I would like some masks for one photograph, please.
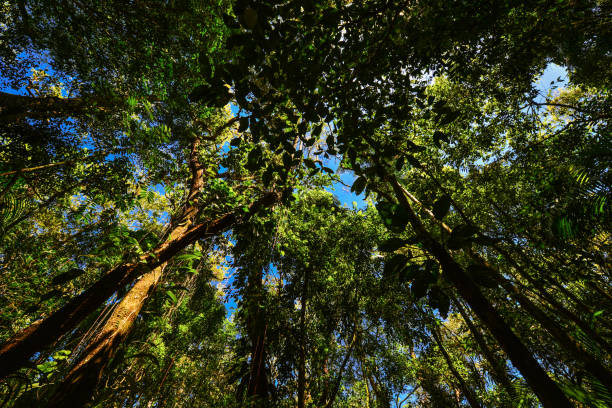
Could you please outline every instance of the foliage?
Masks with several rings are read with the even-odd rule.
[[[73,3],[52,5],[31,0],[0,3],[0,342],[0,366],[12,362],[9,351],[36,342],[26,336],[33,329],[48,341],[21,360],[0,384],[2,406],[50,406],[87,355],[97,334],[144,275],[159,267],[161,277],[147,289],[144,306],[132,310],[133,320],[89,385],[75,383],[85,402],[98,407],[140,406],[457,407],[612,406],[610,230],[612,192],[610,169],[610,2],[599,0],[519,2],[284,1],[267,0]],[[65,308],[97,297],[91,291],[124,269],[132,271],[71,326],[54,331]],[[345,193],[359,198],[361,206],[346,207]],[[553,70],[564,73],[543,86]]]

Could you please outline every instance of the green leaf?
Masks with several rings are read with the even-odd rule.
[[[491,270],[487,267],[483,265],[477,264],[471,264],[466,270],[466,274],[477,284],[484,287],[490,288],[494,288],[498,285],[497,281],[493,275]]]
[[[72,352],[71,350],[59,350],[53,354],[53,359],[57,361],[59,361],[67,359],[68,357]]]
[[[178,301],[177,297],[175,295],[171,290],[167,290],[166,293],[170,299],[174,302],[172,303],[177,303]]]
[[[283,164],[285,168],[287,170],[291,168],[293,161],[292,156],[285,152],[284,154],[283,152],[282,158]]]
[[[453,229],[451,235],[451,237],[462,238],[468,238],[478,233],[479,229],[476,227],[472,225],[466,224],[461,224]]]
[[[246,167],[248,170],[255,171],[260,167],[260,163],[262,158],[262,151],[260,146],[257,146],[257,147],[250,151],[247,157],[247,162]]]
[[[425,296],[428,288],[429,284],[425,276],[417,276],[412,282],[410,289],[411,295],[417,300]]]
[[[316,164],[315,163],[312,159],[306,158],[304,159],[304,163],[306,166],[307,167],[312,169],[316,168]]]
[[[450,197],[444,195],[436,201],[433,205],[432,211],[436,219],[441,220],[446,216],[450,209],[451,203]]]
[[[406,267],[407,263],[409,262],[409,258],[404,255],[400,254],[396,254],[392,256],[385,258],[385,261],[383,273],[385,277],[393,277],[398,275],[402,269]]]
[[[239,126],[238,130],[239,132],[243,132],[247,130],[249,126],[249,118],[247,117],[240,117],[239,120]]]
[[[367,181],[365,177],[361,176],[356,179],[351,188],[351,192],[353,192],[357,195],[360,195],[363,191],[367,185]]]
[[[404,157],[400,157],[395,163],[395,167],[396,171],[401,171],[405,163],[405,159]]]
[[[177,261],[183,261],[198,260],[200,259],[202,255],[200,254],[189,253],[185,253],[177,256],[174,259]]]
[[[425,150],[427,149],[423,146],[418,145],[412,142],[413,141],[406,140],[407,147],[409,151],[416,152],[421,152]]]
[[[434,285],[430,290],[428,294],[428,303],[431,308],[437,309],[441,316],[446,320],[450,306],[450,298],[443,293],[437,285]]]
[[[404,239],[400,238],[390,238],[384,242],[379,245],[378,249],[383,252],[393,252],[402,247],[408,244],[411,240]]]
[[[230,146],[234,147],[238,147],[241,144],[242,140],[242,139],[238,137],[233,139],[232,139],[230,143]]]
[[[391,204],[385,201],[381,201],[376,204],[376,207],[386,227],[391,231],[396,233],[400,233],[404,231],[409,220],[409,214],[403,207],[398,204]]]
[[[459,249],[467,247],[471,245],[472,241],[471,237],[479,231],[476,227],[467,224],[463,224],[454,228],[452,231],[448,241],[447,242],[447,247],[450,249]]]
[[[447,125],[453,122],[460,116],[460,111],[448,110],[444,114],[439,121],[439,125],[443,126]]]
[[[441,148],[441,143],[439,142],[443,141],[447,143],[450,141],[450,136],[447,134],[443,132],[439,131],[435,131],[433,135],[433,140],[435,145],[439,148]]]
[[[36,366],[41,372],[46,373],[44,374],[50,373],[57,369],[57,362],[55,361],[47,361],[43,363]]]
[[[422,166],[420,162],[413,156],[407,154],[406,159],[410,165],[416,168],[422,168]]]

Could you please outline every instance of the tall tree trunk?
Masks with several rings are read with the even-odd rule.
[[[8,123],[20,121],[26,118],[35,119],[45,119],[57,117],[76,117],[91,113],[100,112],[107,112],[118,107],[122,103],[118,100],[114,100],[111,98],[91,97],[87,98],[63,98],[52,96],[33,97],[0,92],[0,123]]]
[[[437,242],[425,228],[413,210],[403,188],[393,176],[390,180],[397,199],[406,211],[409,221],[426,250],[437,259],[447,280],[453,285],[459,294],[468,304],[497,340],[538,397],[545,408],[570,408],[572,405],[557,385],[546,373],[526,347],[505,323],[502,317],[481,292],[478,286],[473,282],[442,245]]]
[[[556,339],[576,361],[581,362],[588,371],[594,375],[606,386],[612,387],[612,374],[578,341],[525,296],[514,285],[478,254],[470,250],[466,254],[475,261],[487,267],[490,273],[507,292],[518,301],[520,305]],[[563,314],[580,327],[589,335],[603,346],[606,351],[609,347],[605,341],[585,324],[549,296],[545,299],[558,309],[558,313]],[[420,205],[426,214],[443,228],[446,232],[451,233],[450,227],[441,221],[437,220],[433,212],[421,204],[417,198],[397,184],[397,185],[408,205],[406,198]],[[494,246],[496,250],[500,251],[524,278],[535,287],[547,293],[542,286],[538,284],[536,280],[531,277],[529,273],[518,265],[515,260],[497,246]],[[462,217],[465,222],[470,222],[468,218],[461,212]]]
[[[266,366],[266,353],[267,321],[264,310],[261,307],[263,300],[264,293],[262,281],[263,278],[262,267],[258,272],[254,274],[253,279],[249,279],[250,307],[247,327],[251,343],[251,358],[247,391],[247,396],[255,401],[256,406],[265,406],[269,394],[267,373]]]
[[[320,401],[319,406],[323,406],[326,408],[331,408],[335,400],[340,387],[344,371],[349,360],[352,354],[353,349],[357,339],[357,325],[353,331],[352,338],[350,345],[347,350],[344,358],[340,367],[332,388],[331,393],[328,400],[326,395],[327,389]],[[327,403],[324,402],[327,401]]]
[[[75,407],[82,407],[87,405],[97,387],[105,368],[128,335],[146,300],[152,293],[160,279],[165,265],[162,265],[141,277],[121,301],[103,327],[86,348],[80,360],[67,375],[47,405],[50,408]]]
[[[128,335],[147,298],[152,294],[161,278],[165,262],[141,277],[129,291],[117,306],[110,317],[98,333],[85,349],[80,360],[71,370],[64,379],[62,384],[51,399],[49,407],[63,407],[69,404],[76,407],[83,406],[87,404],[96,388],[105,368]],[[200,138],[196,138],[192,143],[189,162],[191,173],[191,179],[190,188],[177,223],[168,236],[167,241],[172,241],[183,235],[193,224],[199,211],[199,195],[204,185],[204,170],[199,161]]]
[[[607,387],[612,387],[612,374],[576,339],[556,322],[552,319],[523,294],[519,289],[506,279],[493,268],[489,268],[500,284],[513,298],[517,300],[523,309],[525,310],[549,332],[552,336],[572,357],[576,361],[583,364],[584,368],[601,381]]]
[[[158,245],[151,253],[142,255],[138,263],[124,263],[114,268],[88,289],[70,301],[64,306],[44,319],[38,321],[28,327],[17,334],[0,347],[0,380],[27,364],[29,358],[34,354],[45,349],[79,324],[82,320],[99,307],[116,291],[123,286],[132,283],[137,278],[148,271],[152,270],[163,264],[187,246],[199,239],[216,235],[231,227],[243,212],[239,211],[235,213],[228,213],[208,223],[201,223],[186,230],[182,235]],[[257,208],[270,206],[278,201],[279,197],[277,193],[272,192],[265,194],[251,205],[249,213],[254,212]]]
[[[307,270],[304,271],[304,280],[301,297],[300,324],[300,343],[298,371],[298,408],[305,408],[305,403],[306,363],[306,312],[307,298],[308,284],[310,272]]]
[[[477,327],[475,326],[460,302],[456,299],[455,305],[475,340],[485,358],[489,364],[493,378],[504,388],[511,399],[509,402],[508,407],[513,406],[518,401],[516,391],[512,384],[505,367],[505,361],[499,358],[497,358],[487,344],[484,338]]]
[[[456,379],[459,385],[461,392],[465,397],[469,403],[472,408],[481,408],[481,406],[473,391],[469,388],[464,379],[456,369],[453,363],[451,358],[444,347],[441,341],[440,336],[438,329],[435,326],[432,330],[432,335],[442,354],[451,372]]]

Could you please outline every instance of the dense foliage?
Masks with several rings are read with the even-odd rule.
[[[608,0],[465,2],[203,0],[71,2],[0,1],[0,407],[404,407],[612,407],[611,161],[612,6]]]

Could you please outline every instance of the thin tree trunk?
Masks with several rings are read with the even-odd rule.
[[[546,373],[534,358],[532,354],[506,324],[499,313],[483,295],[478,287],[455,261],[443,246],[438,243],[424,227],[418,217],[414,212],[405,194],[403,188],[396,179],[392,177],[391,182],[397,199],[406,211],[410,222],[426,250],[436,258],[442,267],[443,274],[486,326],[497,340],[538,397],[545,408],[570,408],[572,405],[557,385]]]
[[[256,397],[258,405],[264,403],[268,396],[268,384],[266,368],[266,347],[267,325],[263,322],[263,327],[259,328],[260,333],[257,334],[251,352],[251,359],[250,378],[247,392],[249,397]]]
[[[531,285],[537,289],[540,296],[553,307],[556,312],[566,317],[569,321],[574,323],[590,337],[601,345],[604,350],[609,350],[610,346],[607,341],[606,341],[587,324],[577,316],[558,302],[538,281],[531,276],[529,272],[524,269],[515,261],[511,258],[509,254],[497,245],[493,245],[493,248],[509,260],[523,278],[525,278]],[[524,254],[520,253],[518,254],[523,257],[525,262],[531,262]]]
[[[357,337],[357,328],[355,327],[352,337],[351,343],[346,353],[341,365],[338,373],[329,399],[325,405],[325,408],[331,408],[335,400],[340,387],[341,382],[344,371],[352,353]],[[319,405],[323,407],[323,399]]]
[[[304,282],[302,290],[301,299],[300,322],[300,348],[299,353],[298,376],[298,408],[305,408],[305,403],[306,363],[306,349],[305,345],[306,341],[306,308],[307,300],[308,282],[310,274],[308,270],[304,270]]]
[[[612,374],[578,341],[566,330],[553,320],[534,304],[513,285],[493,268],[489,268],[500,284],[513,298],[517,300],[523,309],[525,310],[548,331],[557,342],[571,355],[574,360],[583,364],[585,369],[591,373],[602,382],[605,387],[612,387]]]
[[[267,374],[266,367],[266,356],[267,318],[264,310],[261,306],[264,300],[263,275],[263,265],[251,273],[248,283],[247,290],[247,298],[249,303],[248,312],[247,328],[249,337],[251,340],[251,357],[247,395],[254,400],[256,406],[265,406],[269,395]]]
[[[496,357],[486,343],[484,338],[477,327],[473,323],[465,310],[459,301],[457,299],[454,303],[463,319],[468,327],[471,333],[492,370],[493,378],[501,385],[502,385],[512,400],[510,403],[513,403],[517,401],[517,395],[511,381],[505,368],[505,361],[502,360]]]
[[[443,345],[441,341],[439,332],[437,328],[432,328],[432,335],[442,354],[451,372],[458,382],[461,392],[465,397],[469,403],[472,408],[481,408],[481,406],[473,391],[468,387],[463,378],[460,374],[456,369],[449,355]]]

